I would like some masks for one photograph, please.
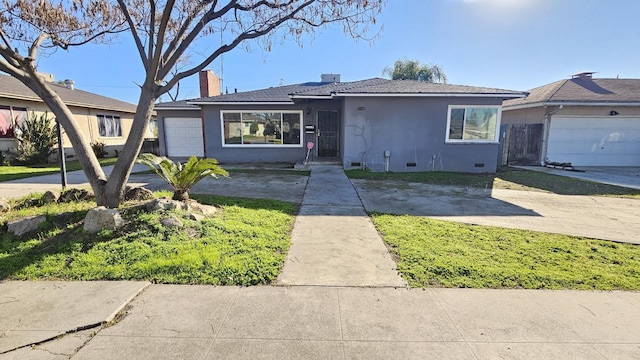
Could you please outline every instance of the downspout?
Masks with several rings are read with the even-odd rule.
[[[542,146],[540,164],[542,166],[544,166],[545,159],[547,158],[548,139],[548,135],[551,117],[550,116],[563,109],[563,105],[559,105],[557,109],[545,113],[543,123],[543,131]],[[546,110],[546,105],[545,108]]]

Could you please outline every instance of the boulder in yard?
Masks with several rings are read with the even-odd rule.
[[[100,206],[89,210],[85,218],[84,225],[84,230],[91,233],[96,233],[105,230],[115,230],[124,225],[124,221],[118,211],[114,209],[109,209],[103,206]]]
[[[47,191],[42,195],[41,200],[43,204],[46,204],[57,203],[59,196],[60,195],[55,192],[51,191]]]
[[[17,236],[21,236],[30,232],[37,230],[40,224],[46,221],[46,215],[37,215],[14,220],[7,223],[7,231]]]
[[[146,204],[147,211],[170,210],[178,209],[181,210],[188,210],[188,205],[181,201],[173,200],[166,198],[156,199],[151,201]]]
[[[0,199],[0,212],[5,212],[11,210],[11,207],[9,203],[6,199]]]
[[[205,219],[205,216],[200,214],[194,213],[190,213],[189,216],[190,219],[194,221],[199,222]]]
[[[188,200],[187,203],[187,210],[189,213],[202,215],[206,217],[213,216],[217,212],[217,208],[214,206],[207,205],[198,203],[197,201],[193,200]]]
[[[179,227],[179,228],[183,227],[183,224],[181,220],[174,216],[169,216],[171,217],[164,218],[160,220],[160,223],[165,227],[170,228],[174,228]]]

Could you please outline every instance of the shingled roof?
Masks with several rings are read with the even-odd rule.
[[[617,104],[640,105],[640,79],[587,79],[575,77],[577,78],[561,80],[530,90],[527,97],[505,101],[503,105],[505,110],[510,109],[550,105],[573,104],[595,105],[600,104]]]
[[[349,82],[310,82],[292,85],[273,87],[258,90],[221,95],[184,101],[184,103],[194,105],[219,104],[247,104],[256,103],[293,104],[295,99],[330,99],[335,97],[350,96],[454,96],[458,95],[481,96],[491,96],[508,98],[523,97],[525,93],[517,91],[459,85],[427,83],[413,80],[391,80],[379,78],[373,78],[364,80]],[[181,108],[180,104],[172,103],[158,103],[154,109],[170,109]]]
[[[122,101],[81,90],[76,89],[72,90],[63,85],[50,83],[51,88],[58,94],[67,106],[73,106],[103,110],[114,111],[129,113],[135,113],[136,109],[136,105]],[[0,74],[0,98],[23,100],[38,102],[43,102],[40,98],[20,81],[8,75]]]

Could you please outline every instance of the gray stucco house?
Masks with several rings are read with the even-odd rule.
[[[530,90],[527,97],[509,100],[503,103],[502,130],[506,137],[502,163],[513,165],[543,165],[545,160],[555,163],[570,163],[574,166],[640,166],[640,79],[619,79],[593,78],[593,72],[581,72],[561,80]]]
[[[444,84],[433,84],[408,80],[391,80],[376,78],[351,82],[340,82],[340,74],[323,74],[320,82],[311,82],[229,94],[206,96],[197,99],[157,104],[160,149],[169,157],[183,157],[193,155],[216,158],[222,163],[253,162],[304,162],[310,142],[314,145],[309,154],[312,161],[336,161],[343,164],[344,168],[366,168],[376,171],[424,171],[493,172],[497,169],[499,150],[499,135],[502,100],[523,97],[524,92],[478,87]],[[204,77],[201,72],[201,91]]]

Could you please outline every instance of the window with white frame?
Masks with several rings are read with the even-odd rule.
[[[15,128],[26,116],[27,109],[22,107],[4,106],[0,105],[0,138],[15,138]]]
[[[121,121],[120,116],[106,115],[97,115],[99,137],[122,137]]]
[[[225,146],[301,146],[302,142],[301,135],[302,111],[221,111],[223,144]]]
[[[447,135],[446,142],[461,142],[494,143],[498,141],[498,134],[500,122],[500,115],[501,111],[499,106],[459,106],[449,106],[447,128]]]

